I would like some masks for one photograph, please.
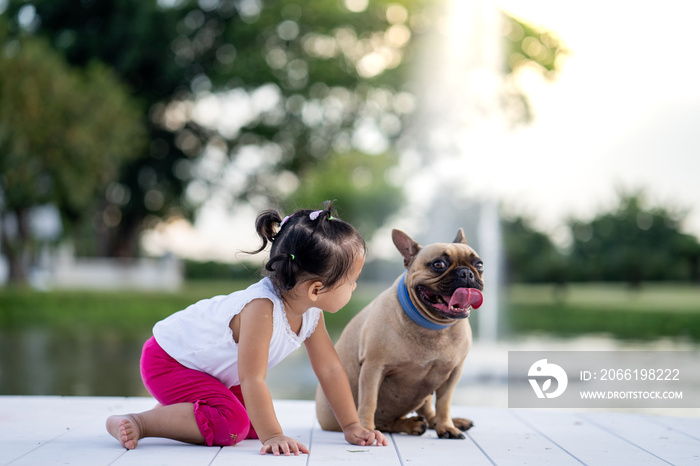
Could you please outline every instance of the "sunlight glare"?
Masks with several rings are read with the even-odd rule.
[[[357,13],[364,11],[368,6],[369,0],[345,0],[344,2],[345,6],[349,11]]]

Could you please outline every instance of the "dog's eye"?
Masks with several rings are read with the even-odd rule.
[[[479,273],[482,273],[484,269],[484,265],[482,261],[478,261],[473,264]]]
[[[446,262],[442,260],[437,260],[432,263],[432,267],[436,270],[444,270],[447,266]]]

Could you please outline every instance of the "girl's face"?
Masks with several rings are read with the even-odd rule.
[[[365,262],[364,256],[356,258],[350,270],[343,281],[332,289],[320,293],[316,306],[327,312],[335,313],[344,307],[349,301],[356,286],[356,282],[359,277]]]

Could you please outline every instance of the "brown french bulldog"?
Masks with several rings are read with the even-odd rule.
[[[465,240],[464,231],[460,229],[453,243],[436,243],[422,247],[401,230],[392,230],[393,242],[403,257],[407,271],[352,319],[343,331],[336,345],[337,352],[348,375],[361,422],[364,427],[389,432],[422,435],[430,426],[442,438],[465,438],[463,432],[474,425],[469,419],[450,417],[450,405],[453,392],[461,376],[463,364],[471,345],[472,331],[467,318],[471,309],[480,307],[483,301],[483,262]],[[319,422],[324,430],[341,430],[320,386],[316,394],[316,408]],[[436,396],[435,410],[432,405],[434,392]],[[417,416],[407,416],[415,411]]]

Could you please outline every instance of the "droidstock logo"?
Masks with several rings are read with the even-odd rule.
[[[541,359],[532,364],[528,372],[529,381],[534,391],[538,398],[555,398],[563,394],[567,387],[568,383],[568,378],[566,373],[562,367],[556,364],[548,363],[546,359]],[[556,389],[549,391],[552,387],[552,379],[556,380]]]

